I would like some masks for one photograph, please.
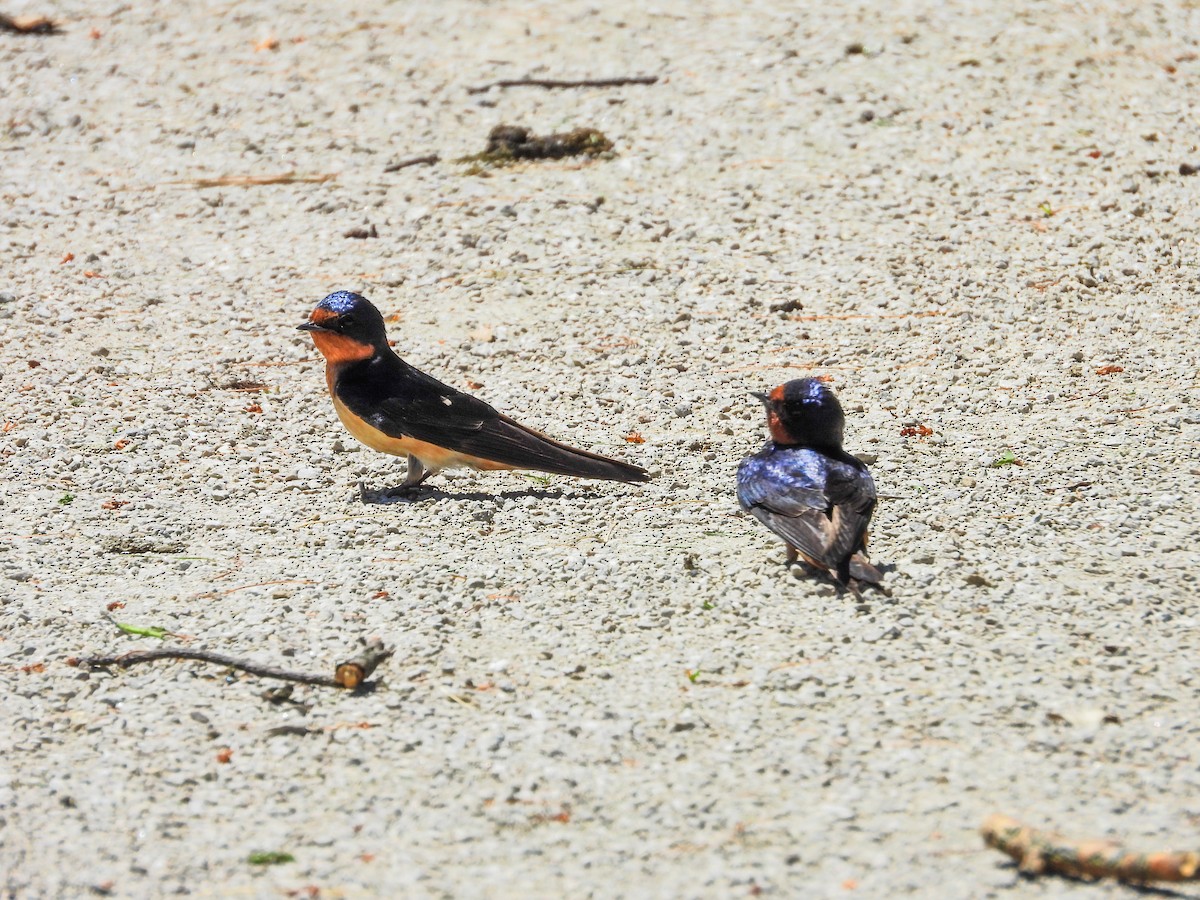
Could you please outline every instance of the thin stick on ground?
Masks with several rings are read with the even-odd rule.
[[[337,173],[329,173],[310,175],[300,175],[294,172],[288,172],[279,174],[258,176],[250,175],[236,175],[177,180],[169,183],[178,184],[186,184],[200,188],[235,186],[255,186],[300,183],[323,183],[337,178]]]
[[[1179,882],[1200,880],[1200,852],[1162,852],[1149,854],[1132,852],[1112,842],[1100,840],[1072,841],[1060,835],[1025,826],[1010,817],[997,814],[989,817],[982,826],[981,833],[986,844],[1007,854],[1016,861],[1022,874],[1033,876],[1051,873],[1086,879],[1113,878],[1126,883]]]
[[[920,318],[946,316],[948,312],[937,310],[928,310],[905,313],[893,314],[863,313],[853,314],[817,314],[789,315],[785,317],[788,321],[863,320]],[[775,318],[775,314],[755,314],[751,318],[760,319]]]
[[[525,86],[539,87],[549,89],[560,89],[606,87],[633,85],[651,85],[659,81],[658,76],[630,76],[601,79],[567,80],[525,78],[500,80],[488,84],[467,88],[468,95],[488,92],[492,87],[503,88]]]
[[[392,173],[410,167],[420,165],[432,165],[440,162],[440,156],[437,154],[430,154],[422,156],[416,157],[389,164],[382,170],[386,173]]]
[[[128,668],[134,665],[162,660],[195,660],[233,668],[255,676],[298,683],[354,690],[374,672],[378,665],[393,655],[394,649],[384,645],[380,639],[374,638],[364,642],[361,652],[337,665],[334,676],[291,671],[210,651],[177,647],[135,651],[113,656],[99,656],[68,659],[68,665],[91,669],[113,667]]]
[[[247,362],[241,364],[249,367],[280,367],[307,364],[316,364],[324,361],[320,358],[308,358],[308,359],[277,361]]]
[[[811,370],[815,369],[860,371],[865,367],[861,366],[826,365],[819,363],[758,363],[742,366],[723,368],[717,371],[724,373],[744,371],[755,371],[779,369],[794,369]]]

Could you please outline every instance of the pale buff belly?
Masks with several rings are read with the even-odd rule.
[[[386,435],[354,414],[334,396],[333,404],[338,417],[350,433],[363,444],[377,451],[398,456],[413,455],[430,471],[463,466],[481,470],[502,470],[515,468],[508,465],[461,453],[410,437],[397,438]]]

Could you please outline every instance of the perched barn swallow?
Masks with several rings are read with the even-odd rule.
[[[844,585],[851,585],[851,580],[879,586],[883,575],[866,560],[867,528],[877,501],[874,483],[866,465],[843,450],[844,413],[834,393],[818,379],[807,378],[790,381],[765,394],[754,393],[766,406],[770,439],[761,451],[744,459],[737,476],[739,504],[787,543],[789,565],[800,558],[812,566],[831,573]]]
[[[444,468],[464,465],[479,470],[527,469],[586,478],[631,482],[649,481],[647,472],[639,467],[568,446],[520,424],[475,397],[456,390],[404,362],[388,345],[384,321],[378,309],[361,295],[340,290],[325,297],[299,329],[310,332],[317,347],[326,359],[326,380],[337,416],[356,439],[375,450],[409,458],[405,482],[385,493],[390,497],[404,497],[431,475]]]

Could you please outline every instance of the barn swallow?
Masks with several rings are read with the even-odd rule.
[[[743,460],[737,472],[739,504],[786,542],[789,566],[800,558],[812,566],[834,575],[841,584],[854,587],[854,581],[881,587],[882,574],[866,560],[867,528],[878,499],[873,480],[865,464],[843,450],[844,413],[833,391],[816,378],[793,380],[773,389],[769,394],[753,393],[766,407],[770,439],[761,451]]]
[[[406,363],[389,346],[382,314],[365,297],[341,290],[326,296],[298,329],[310,332],[317,347],[326,359],[326,381],[338,417],[356,439],[377,451],[408,458],[408,472],[402,484],[384,493],[389,498],[409,496],[426,478],[444,468],[466,466],[479,470],[528,469],[577,477],[639,483],[650,479],[642,468],[562,444],[503,415],[481,400],[452,388]],[[359,485],[364,501],[367,492]]]

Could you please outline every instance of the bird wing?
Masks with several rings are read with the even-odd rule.
[[[874,483],[863,465],[852,458],[839,460],[808,448],[782,449],[771,448],[744,461],[738,472],[738,495],[741,506],[812,562],[845,575],[852,555],[865,548],[865,534],[876,500]]]
[[[370,360],[341,369],[331,387],[339,399],[352,413],[389,437],[411,437],[444,445],[447,439],[464,438],[481,430],[486,423],[500,416],[490,405],[439,381],[395,358],[376,357]]]
[[[340,399],[353,413],[384,434],[394,438],[412,438],[468,456],[507,466],[585,477],[641,482],[648,479],[644,469],[562,444],[503,415],[482,400],[451,387],[397,359],[375,370],[345,371],[335,386]]]

